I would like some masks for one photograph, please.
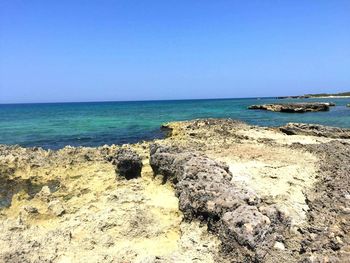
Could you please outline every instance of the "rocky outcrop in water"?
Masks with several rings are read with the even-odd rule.
[[[209,230],[215,231],[223,243],[223,246],[230,250],[234,249],[237,257],[243,260],[259,260],[267,253],[267,249],[272,247],[278,233],[280,233],[288,226],[288,220],[275,207],[264,204],[260,199],[253,191],[239,187],[231,182],[232,176],[227,165],[213,160],[205,156],[198,153],[174,147],[165,147],[158,145],[152,145],[150,155],[150,164],[155,174],[160,174],[164,176],[166,180],[171,180],[175,183],[176,193],[179,199],[179,206],[184,215],[187,220],[199,219],[208,223]]]
[[[118,150],[116,155],[117,156],[109,158],[111,162],[116,165],[116,170],[119,174],[119,175],[124,177],[129,180],[130,179],[136,178],[141,176],[142,164],[142,160],[140,156],[134,151],[130,149],[126,148],[123,148]]]
[[[310,96],[304,95],[300,96],[296,95],[298,96],[280,96],[275,98],[278,99],[305,99],[310,98]]]
[[[247,108],[250,109],[254,109],[271,111],[276,112],[296,113],[313,112],[324,111],[328,111],[330,106],[334,106],[330,103],[287,103],[285,104],[272,104],[252,105]]]
[[[322,137],[334,138],[345,139],[350,139],[350,129],[335,127],[325,126],[317,124],[292,123],[288,123],[288,124],[279,128],[282,132],[288,135],[308,135]]]

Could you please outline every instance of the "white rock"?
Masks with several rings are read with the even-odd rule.
[[[285,247],[283,243],[281,242],[275,242],[274,247],[275,249],[284,250],[285,250]]]

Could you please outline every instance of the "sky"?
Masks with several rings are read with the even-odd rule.
[[[350,91],[350,0],[345,0],[282,0],[166,0],[114,0],[61,0],[57,1],[37,0],[0,0],[0,103],[100,101],[186,99],[253,97],[296,95],[311,93]]]

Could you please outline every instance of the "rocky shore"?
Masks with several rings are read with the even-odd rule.
[[[315,124],[293,123],[288,123],[288,124],[279,128],[282,132],[288,135],[309,135],[321,137],[335,138],[342,139],[350,139],[350,129],[334,127],[332,127],[321,125]]]
[[[279,128],[256,127],[231,119],[205,119],[170,123],[163,126],[169,135],[165,139],[120,146],[105,146],[96,148],[66,147],[58,151],[47,151],[40,148],[24,148],[17,146],[0,146],[0,262],[347,262],[350,257],[350,133],[348,129],[292,123]]]

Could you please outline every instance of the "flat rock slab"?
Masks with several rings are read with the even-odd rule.
[[[308,135],[313,136],[324,137],[340,139],[350,139],[350,129],[335,127],[319,125],[320,124],[315,124],[293,123],[288,123],[288,124],[279,128],[282,132],[288,135]]]
[[[255,109],[271,111],[276,112],[298,113],[310,112],[327,111],[330,109],[328,108],[334,104],[328,103],[289,103],[287,104],[272,104],[252,105],[247,108],[250,109]]]

